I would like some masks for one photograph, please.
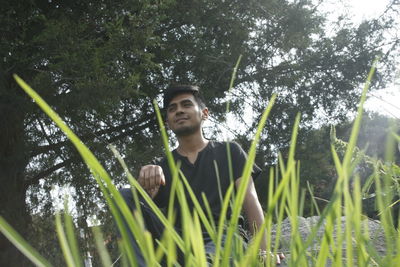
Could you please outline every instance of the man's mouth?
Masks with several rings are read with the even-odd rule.
[[[187,120],[187,118],[179,118],[175,120],[176,123],[180,123],[179,122]]]

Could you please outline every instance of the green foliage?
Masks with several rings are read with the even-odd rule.
[[[197,83],[202,87],[216,123],[220,123],[225,116],[225,98],[231,73],[239,55],[243,55],[235,84],[230,93],[232,100],[230,110],[249,125],[242,137],[248,144],[260,118],[249,120],[242,118],[243,106],[248,101],[256,114],[262,114],[274,92],[279,96],[261,137],[258,156],[262,162],[276,162],[276,150],[289,144],[296,114],[301,111],[303,124],[312,120],[316,111],[322,109],[332,118],[343,117],[342,111],[354,109],[360,93],[354,88],[364,79],[371,60],[383,51],[385,31],[395,26],[396,20],[389,13],[377,20],[367,21],[358,26],[344,21],[328,35],[325,30],[325,16],[309,1],[210,1],[152,1],[148,0],[86,1],[23,1],[9,1],[1,5],[0,54],[0,110],[3,115],[0,122],[0,181],[3,186],[0,196],[0,211],[21,231],[27,231],[31,212],[45,217],[53,213],[51,192],[52,185],[73,187],[77,210],[81,217],[76,222],[89,233],[84,218],[96,213],[99,217],[104,213],[98,186],[94,186],[78,154],[59,129],[35,107],[31,100],[19,91],[12,77],[16,72],[38,91],[88,146],[107,169],[116,183],[122,182],[122,171],[117,162],[109,159],[109,153],[105,144],[111,143],[120,151],[124,151],[123,157],[132,171],[162,152],[162,145],[151,102],[170,82]],[[384,62],[390,67],[392,53],[399,43],[395,41]],[[376,82],[382,82],[389,73],[382,71]]]

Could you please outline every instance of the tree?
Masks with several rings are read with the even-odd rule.
[[[151,101],[172,81],[183,83],[195,83],[201,86],[217,123],[223,121],[227,93],[232,97],[232,112],[244,120],[241,107],[250,99],[255,114],[260,114],[272,93],[278,93],[279,97],[263,139],[261,143],[260,160],[273,161],[271,146],[279,148],[287,145],[294,116],[298,111],[302,112],[304,122],[310,121],[319,108],[335,117],[343,116],[343,106],[350,110],[356,106],[358,94],[356,86],[363,81],[374,57],[383,51],[384,33],[394,22],[389,15],[379,20],[366,21],[358,27],[343,22],[330,36],[324,32],[324,16],[310,1],[210,1],[156,1],[146,0],[88,1],[10,1],[1,6],[1,75],[0,110],[3,115],[0,120],[0,203],[0,214],[26,236],[31,212],[52,213],[50,191],[53,185],[67,185],[71,188],[80,217],[76,223],[84,229],[86,218],[92,213],[103,208],[98,202],[98,191],[76,152],[62,134],[22,92],[11,77],[14,72],[20,75],[58,112],[107,167],[117,183],[122,179],[121,170],[105,148],[107,143],[113,143],[123,154],[132,170],[163,152]],[[7,257],[7,264],[20,260],[10,245],[0,236],[1,256],[0,266]],[[243,56],[233,91],[227,92],[232,71],[240,54]],[[256,115],[245,134],[238,137],[247,142],[257,120]],[[390,67],[392,54],[390,49],[382,61]],[[379,85],[388,73],[380,72],[374,84]]]
[[[147,2],[122,1],[110,3],[106,1],[85,2],[65,1],[39,2],[19,1],[14,3],[10,2],[2,6],[2,43],[1,51],[4,52],[2,66],[1,112],[8,115],[2,117],[0,139],[1,145],[0,180],[2,184],[0,198],[2,215],[25,236],[29,232],[28,227],[30,219],[26,204],[26,193],[30,192],[40,203],[35,203],[35,198],[31,198],[29,208],[48,207],[52,200],[48,196],[52,185],[71,184],[77,188],[75,197],[78,206],[87,208],[85,214],[95,203],[88,205],[89,196],[98,193],[90,178],[89,173],[82,168],[82,162],[63,135],[22,92],[13,80],[11,75],[16,72],[35,88],[57,111],[83,140],[88,142],[96,150],[95,144],[100,142],[96,138],[110,142],[137,137],[138,142],[144,131],[151,138],[156,126],[150,101],[141,101],[147,97],[152,98],[157,92],[157,88],[146,90],[138,88],[139,84],[145,88],[148,74],[157,67],[151,60],[153,54],[145,51],[158,42],[152,33],[162,15],[158,16],[155,12],[162,11],[163,5],[154,6]],[[12,263],[20,260],[12,247],[1,237],[2,252],[0,265]],[[97,153],[101,157],[101,149]]]

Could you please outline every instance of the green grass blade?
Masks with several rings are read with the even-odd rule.
[[[211,208],[206,195],[202,191],[202,198],[204,205],[204,207],[206,211],[208,218],[210,225],[211,223],[211,228],[214,229],[214,234],[216,231],[216,226],[212,213]],[[221,203],[223,203],[223,199],[222,198]]]
[[[395,133],[396,132],[391,132],[391,134],[399,143],[400,141],[400,136]]]
[[[64,208],[64,220],[66,231],[67,240],[71,250],[72,255],[74,259],[75,264],[77,267],[81,267],[82,265],[82,259],[79,252],[79,248],[77,240],[75,234],[72,218],[68,213],[67,211],[68,211],[67,201],[65,201]]]
[[[191,226],[193,222],[192,223],[191,215],[191,211],[189,208],[184,188],[184,185],[179,181],[177,185],[177,193],[178,201],[180,205],[180,211],[182,231],[183,244],[183,248],[182,250],[185,260],[185,262],[189,262],[191,259],[192,253],[190,238],[191,238],[190,233]]]
[[[365,248],[365,240],[364,236],[362,232],[363,230],[361,226],[362,224],[362,210],[360,178],[357,176],[354,183],[354,193],[353,191],[354,207],[353,218],[354,226],[355,238],[357,245],[357,256],[358,266],[366,266],[368,261],[369,256],[368,255]]]
[[[110,256],[104,244],[104,240],[100,229],[99,227],[93,227],[92,230],[95,241],[96,247],[98,252],[100,256],[100,259],[104,267],[108,267],[112,266],[112,264]]]
[[[198,216],[199,216],[201,221],[206,229],[206,230],[210,235],[211,236],[215,236],[215,231],[211,224],[207,218],[206,214],[204,213],[203,209],[193,191],[189,183],[184,175],[182,171],[180,171],[180,177],[181,177],[186,189],[193,203]]]
[[[236,76],[237,70],[241,60],[242,56],[243,55],[240,55],[236,63],[232,73],[230,82],[228,91],[228,95],[230,93],[233,87]],[[230,109],[230,102],[228,99],[226,106],[226,114],[228,114]]]
[[[19,250],[32,262],[37,266],[44,267],[46,267],[53,266],[43,257],[26,241],[6,222],[2,216],[0,216],[0,232]]]
[[[172,172],[177,169],[176,166],[176,164],[171,151],[169,147],[168,137],[161,113],[156,100],[154,100],[153,103],[155,109],[157,120],[158,121],[162,137],[162,139],[166,155],[168,161],[169,167]],[[178,177],[174,177],[173,175],[173,179]]]
[[[225,224],[226,216],[220,216],[218,223],[219,227],[218,228],[216,247],[215,259],[215,263],[214,266],[217,267],[220,265],[220,258],[222,253],[220,252],[224,249],[221,248],[222,238],[224,233],[224,229],[223,225]],[[234,185],[235,184],[231,183],[226,192],[224,200],[222,206],[221,211],[221,215],[226,215],[230,204],[230,200],[233,193],[232,193],[234,189]]]
[[[68,267],[73,267],[77,266],[75,262],[75,259],[72,252],[66,235],[63,227],[60,214],[57,213],[55,219],[56,217],[56,228],[58,237],[60,244],[64,257],[65,260]]]
[[[357,116],[354,122],[347,148],[344,158],[343,162],[346,166],[350,164],[354,149],[356,145],[357,141],[358,134],[360,127],[362,116],[364,104],[366,99],[366,95],[368,90],[371,83],[371,81],[375,72],[378,59],[375,59],[370,70],[365,84],[362,93],[360,103],[358,109]]]
[[[309,192],[312,203],[313,207],[314,206],[318,216],[322,215],[321,214],[320,210],[316,201],[315,198],[313,191],[313,189],[312,189],[310,184],[307,180],[307,184],[308,192]]]
[[[223,267],[227,265],[229,261],[229,257],[234,233],[236,231],[237,227],[238,220],[241,210],[247,188],[253,167],[256,151],[256,147],[258,143],[263,129],[276,98],[274,94],[271,98],[269,103],[262,116],[248,154],[248,159],[245,164],[241,178],[241,182],[238,189],[234,202],[231,219],[227,232],[223,259],[222,263]]]
[[[202,234],[200,221],[196,211],[195,211],[193,215],[193,219],[194,223],[191,228],[191,232],[190,237],[191,235],[191,241],[194,253],[195,258],[197,262],[196,266],[203,267],[207,267],[207,262],[203,238]]]

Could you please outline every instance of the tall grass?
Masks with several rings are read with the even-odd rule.
[[[156,102],[154,104],[169,165],[173,174],[171,196],[169,206],[174,207],[176,200],[182,208],[181,217],[177,219],[171,207],[166,215],[159,209],[133,176],[115,148],[111,149],[124,168],[135,199],[142,198],[146,201],[163,224],[166,230],[162,238],[154,243],[150,233],[146,230],[139,205],[133,214],[129,209],[106,171],[90,151],[36,92],[17,76],[16,80],[25,91],[64,132],[78,150],[104,195],[122,237],[119,246],[122,255],[121,266],[137,266],[137,261],[130,242],[128,232],[132,232],[139,245],[148,266],[159,266],[162,260],[169,266],[176,266],[178,249],[183,252],[186,266],[209,266],[203,243],[201,228],[202,224],[216,246],[216,253],[212,257],[212,266],[273,266],[277,265],[269,253],[264,260],[260,260],[259,249],[265,231],[267,238],[267,249],[278,254],[282,232],[282,220],[289,216],[291,225],[290,248],[286,262],[289,266],[324,266],[330,263],[334,266],[394,266],[399,262],[400,237],[391,220],[389,205],[392,197],[385,193],[394,181],[376,170],[375,179],[378,205],[387,247],[387,253],[381,256],[371,244],[368,230],[363,222],[361,187],[358,177],[353,175],[356,166],[353,155],[362,116],[363,105],[368,87],[375,69],[373,65],[369,74],[362,96],[357,118],[344,156],[341,160],[333,145],[332,150],[338,176],[337,183],[329,203],[320,213],[319,221],[311,230],[311,234],[304,241],[300,233],[298,216],[302,214],[304,194],[299,192],[299,165],[295,158],[296,143],[300,116],[296,117],[288,159],[285,163],[280,156],[278,168],[270,173],[268,200],[264,223],[246,248],[238,244],[237,231],[238,221],[255,157],[257,144],[276,96],[272,97],[261,118],[248,155],[248,159],[243,171],[241,184],[235,194],[233,182],[224,197],[219,223],[214,221],[206,197],[202,198],[206,208],[202,209],[183,174],[179,169],[179,163],[174,161],[168,145],[168,138],[162,118]],[[56,222],[57,231],[67,266],[83,266],[83,261],[78,248],[71,216],[65,212],[62,216],[57,214]],[[52,266],[48,262],[0,217],[0,231],[37,266]],[[94,231],[95,242],[103,266],[111,266],[111,258],[103,244],[101,231],[97,227]],[[183,234],[179,235],[173,227],[175,220],[182,220]],[[188,208],[185,191],[189,192],[189,196],[194,204],[194,211]],[[319,229],[325,229],[321,239],[316,240]],[[272,230],[273,222],[277,225],[274,240]],[[320,248],[314,253],[310,253],[316,243]],[[227,218],[228,207],[232,207],[232,216]],[[346,217],[346,222],[342,230],[342,216]],[[279,177],[279,183],[275,184],[275,177]],[[355,185],[351,189],[352,179]],[[393,139],[400,138],[394,134]]]

